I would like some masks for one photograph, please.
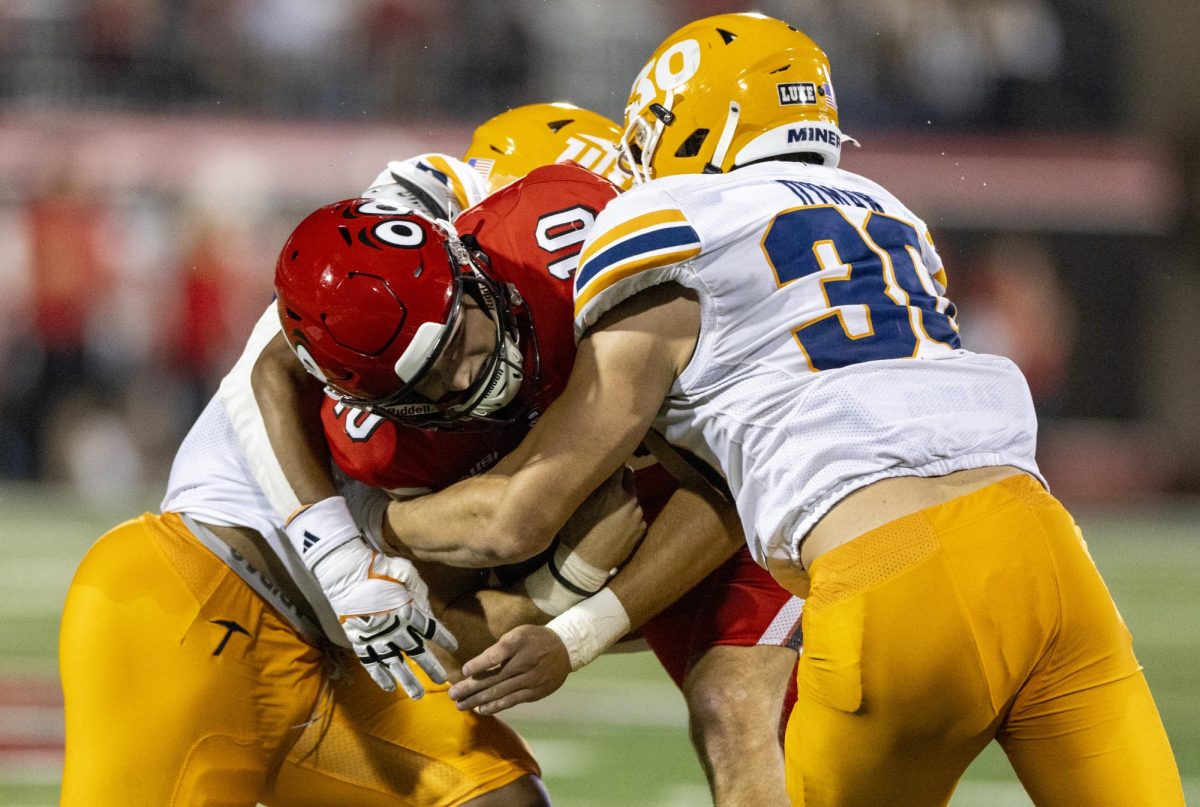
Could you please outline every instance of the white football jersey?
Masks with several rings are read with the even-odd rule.
[[[175,456],[161,510],[190,516],[188,526],[201,541],[307,636],[314,630],[264,571],[254,568],[201,526],[247,527],[258,532],[316,616],[321,634],[340,644],[346,644],[344,633],[322,590],[282,529],[292,501],[299,505],[271,449],[260,414],[249,386],[249,373],[258,355],[280,326],[272,304],[259,320],[238,363],[193,425]],[[357,523],[377,541],[386,499],[386,494],[355,482],[339,479],[341,490]]]
[[[254,480],[245,456],[240,449],[231,421],[218,398],[214,397],[193,425],[175,457],[161,511],[183,514],[192,533],[304,634],[312,638],[313,626],[307,623],[299,611],[265,569],[257,569],[204,528],[204,524],[226,527],[247,527],[258,532],[275,555],[319,622],[321,633],[339,643],[346,641],[327,599],[283,531],[283,522]]]
[[[598,217],[581,254],[575,284],[577,337],[618,302],[656,283],[676,282],[695,291],[701,305],[701,328],[695,354],[666,399],[654,425],[671,441],[723,472],[736,501],[750,547],[760,564],[769,556],[796,560],[800,541],[823,514],[848,493],[884,477],[908,475],[931,476],[982,466],[1013,465],[1040,477],[1034,458],[1036,420],[1028,388],[1018,368],[1005,358],[962,351],[940,259],[924,223],[880,185],[848,171],[789,162],[769,162],[723,174],[668,177],[637,187],[610,203]]]
[[[229,414],[219,397],[213,398],[193,425],[175,456],[161,510],[182,514],[191,532],[311,640],[317,634],[348,647],[340,622],[319,585],[284,532],[284,522],[255,480],[248,459],[240,446]],[[249,560],[240,556],[202,526],[206,525],[252,528],[264,538],[265,548],[280,560],[275,569],[289,577],[292,585],[271,578],[267,570],[254,568]],[[339,479],[341,491],[356,522],[377,540],[384,510],[389,499],[383,492],[352,481]],[[307,607],[299,609],[286,592],[290,589],[304,598]],[[316,616],[317,625],[313,625],[307,614]]]

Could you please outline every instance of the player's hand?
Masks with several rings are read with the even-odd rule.
[[[313,571],[329,599],[358,658],[379,686],[390,693],[398,683],[409,697],[417,699],[423,696],[424,688],[407,665],[408,659],[418,664],[433,681],[443,684],[447,679],[444,668],[426,644],[431,641],[452,653],[457,647],[457,639],[433,617],[429,605],[427,588],[410,561],[383,555],[367,546],[361,539],[355,539],[336,548],[318,562]]]
[[[410,604],[391,612],[363,617],[347,617],[342,625],[359,659],[376,683],[386,691],[394,691],[397,683],[411,699],[421,699],[425,688],[406,665],[406,658],[416,662],[433,681],[443,684],[447,679],[445,670],[425,643],[431,641],[452,650],[457,646],[453,638],[432,616]]]
[[[566,647],[554,632],[542,626],[522,625],[511,630],[485,651],[462,666],[464,678],[448,690],[460,710],[476,709],[481,714],[493,714],[521,703],[537,701],[558,689],[572,670]]]

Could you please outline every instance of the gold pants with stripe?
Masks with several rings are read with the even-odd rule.
[[[1184,804],[1181,782],[1165,730],[1133,650],[1131,638],[1068,512],[1032,478],[1019,474],[962,497],[895,520],[820,556],[812,565],[810,594],[803,615],[804,650],[797,672],[798,700],[786,730],[788,789],[794,805],[853,807],[946,805],[964,769],[993,738],[999,742],[1035,804],[1068,807],[1152,807]]]
[[[303,641],[290,624],[192,536],[177,515],[147,515],[113,528],[92,547],[79,568],[68,593],[60,634],[60,669],[65,701],[66,752],[61,801],[63,805],[302,805],[455,805],[540,771],[523,740],[500,720],[458,711],[446,692],[416,669],[428,692],[420,702],[380,690],[349,652],[334,657]]]

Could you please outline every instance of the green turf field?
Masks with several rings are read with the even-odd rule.
[[[153,497],[138,503],[85,504],[65,492],[43,487],[0,487],[0,507],[6,534],[0,545],[0,633],[0,804],[23,807],[57,804],[62,719],[53,702],[58,614],[73,568],[92,541],[111,525],[154,503]],[[556,804],[567,807],[698,805],[707,802],[707,791],[686,737],[681,698],[647,653],[605,657],[574,676],[560,692],[544,702],[521,708],[512,718],[539,755]],[[1136,646],[1175,747],[1190,802],[1200,804],[1200,558],[1200,507],[1177,506],[1118,513],[1080,512],[1079,517],[1093,553],[1135,637]],[[952,802],[955,807],[1005,807],[1030,803],[994,747],[973,765]]]

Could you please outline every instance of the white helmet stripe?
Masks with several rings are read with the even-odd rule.
[[[450,326],[450,323],[426,322],[418,327],[412,341],[394,365],[396,374],[404,384],[410,383],[416,374],[426,367],[440,343],[441,337]]]

